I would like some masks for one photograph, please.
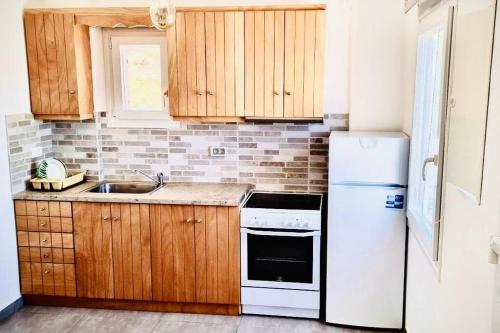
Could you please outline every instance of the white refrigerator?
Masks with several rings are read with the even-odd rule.
[[[330,137],[327,248],[326,322],[334,324],[375,328],[402,329],[403,313],[405,261],[406,221],[405,216],[409,139],[404,133],[380,132],[333,132]]]

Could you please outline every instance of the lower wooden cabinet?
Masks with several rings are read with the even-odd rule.
[[[74,202],[73,209],[77,296],[88,298],[185,303],[240,305],[240,280],[239,207],[192,206],[132,204],[115,204]]]
[[[15,203],[16,213],[16,220],[21,289],[22,294],[53,296],[76,296],[76,277],[74,257],[73,226],[71,204],[66,202],[26,201],[18,199]]]
[[[141,204],[121,204],[87,203],[74,202],[73,206],[74,212],[75,256],[77,273],[78,297],[141,300],[151,300],[151,265],[149,211],[149,206]]]
[[[153,286],[153,299],[159,301],[201,303],[239,304],[240,300],[239,238],[239,211],[237,207],[187,206],[175,206],[157,205],[151,207],[151,239]]]

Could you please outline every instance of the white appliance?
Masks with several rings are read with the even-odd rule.
[[[319,318],[320,298],[320,247],[322,194],[267,193],[253,192],[242,206],[241,213],[241,299],[243,313],[310,318]]]
[[[406,223],[405,217],[409,138],[402,133],[374,132],[333,132],[330,137],[327,257],[326,312],[326,322],[335,324],[373,328],[396,329],[402,328],[404,290]]]

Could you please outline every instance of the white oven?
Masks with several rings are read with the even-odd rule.
[[[267,229],[241,228],[241,286],[252,287],[309,290],[319,290],[320,235],[320,231]]]
[[[244,204],[241,210],[241,293],[242,313],[313,318],[319,318],[320,291],[320,251],[322,194],[271,193],[253,192]]]

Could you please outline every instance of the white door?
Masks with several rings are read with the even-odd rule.
[[[392,329],[401,329],[403,314],[405,246],[406,231],[405,202],[406,188],[394,186],[365,186],[333,185],[329,188],[329,211],[327,255],[326,321],[330,323],[366,327],[372,327]]]
[[[433,260],[437,260],[437,255],[439,235],[439,225],[441,214],[441,190],[444,148],[444,136],[446,117],[449,65],[451,41],[451,33],[453,13],[453,7],[443,6],[420,21],[417,49],[417,59],[412,133],[411,140],[409,176],[408,205],[407,214],[411,229],[422,243]]]

